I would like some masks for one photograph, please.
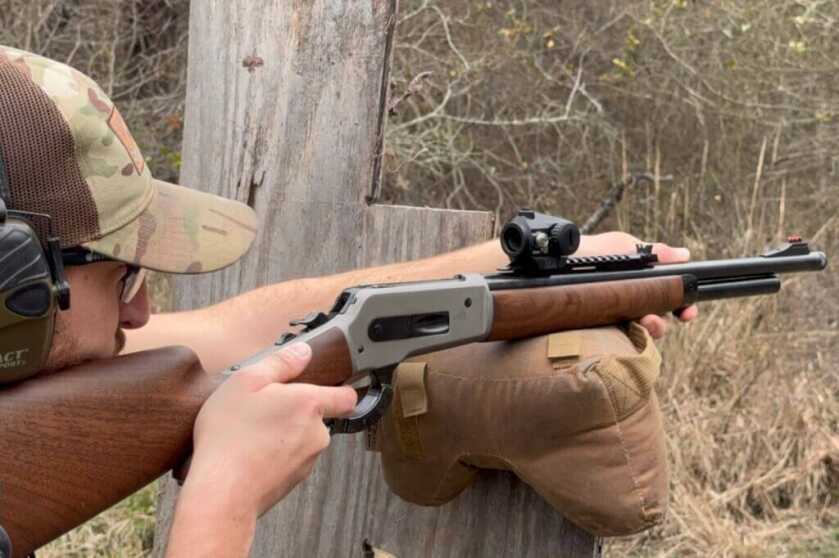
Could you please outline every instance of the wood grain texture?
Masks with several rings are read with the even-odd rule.
[[[494,229],[491,214],[366,205],[377,193],[390,44],[396,13],[396,0],[285,2],[241,0],[208,0],[191,4],[189,76],[183,178],[186,184],[251,203],[261,218],[261,229],[255,246],[242,263],[205,278],[180,280],[177,291],[179,309],[198,307],[269,282],[433,255],[487,239]],[[439,508],[423,508],[401,501],[386,488],[377,455],[367,452],[363,435],[335,437],[329,450],[319,460],[313,475],[259,521],[251,555],[255,557],[359,557],[364,538],[400,557],[592,556],[593,538],[568,523],[531,490],[508,474],[490,473],[450,504]],[[166,479],[158,509],[155,556],[162,556],[177,493],[177,485]],[[265,63],[249,71],[241,65],[245,56],[259,56]]]
[[[15,556],[26,556],[39,547],[111,506],[147,484],[177,464],[191,443],[193,423],[200,407],[218,383],[206,375],[193,352],[181,347],[169,347],[80,366],[5,388],[0,403],[3,425],[0,431],[0,459],[4,463],[3,477],[16,480],[0,485],[0,523],[7,531],[14,545]]]
[[[682,307],[684,303],[684,288],[682,278],[678,277],[652,278],[551,287],[538,289],[513,289],[493,292],[493,323],[488,341],[515,339],[550,333],[556,331],[601,326],[639,318],[648,314],[662,314]]]
[[[330,328],[307,340],[312,349],[312,359],[306,369],[295,381],[325,386],[340,385],[350,378],[353,372],[350,349],[342,332],[337,328]]]
[[[383,117],[384,55],[395,11],[395,0],[277,2],[273,0],[203,0],[190,5],[189,64],[181,184],[249,203],[261,220],[258,236],[246,260],[212,275],[176,278],[179,308],[196,308],[226,298],[241,289],[286,279],[358,268],[361,263],[365,205],[375,182]],[[259,56],[263,65],[248,68],[245,61]]]
[[[460,211],[402,206],[372,205],[365,213],[364,227],[365,235],[362,262],[364,266],[375,266],[396,262],[413,260],[443,253],[491,238],[493,231],[493,220],[486,212],[476,211]]]

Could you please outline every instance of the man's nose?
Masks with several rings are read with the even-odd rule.
[[[120,303],[120,327],[124,329],[134,329],[142,327],[148,322],[150,315],[149,304],[145,280],[142,285],[135,295],[129,303]]]

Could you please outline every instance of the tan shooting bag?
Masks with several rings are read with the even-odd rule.
[[[443,505],[471,485],[480,469],[511,470],[571,521],[597,536],[620,536],[645,530],[661,521],[666,509],[668,479],[661,417],[653,386],[660,369],[660,356],[645,329],[633,322],[621,327],[607,327],[565,332],[514,342],[498,342],[460,347],[416,358],[399,366],[395,375],[395,400],[376,430],[376,446],[381,452],[385,478],[392,490],[403,499],[421,505]],[[490,368],[475,366],[475,362],[493,362]]]

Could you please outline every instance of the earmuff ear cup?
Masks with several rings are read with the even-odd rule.
[[[15,382],[33,375],[43,367],[51,347],[56,309],[56,294],[48,260],[38,235],[26,221],[9,216],[5,222],[0,223],[0,384]]]

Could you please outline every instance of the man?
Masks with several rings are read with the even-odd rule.
[[[0,46],[0,151],[9,179],[8,192],[0,192],[10,209],[49,214],[62,246],[73,306],[57,315],[54,339],[44,372],[124,353],[177,344],[189,346],[197,353],[207,371],[215,372],[241,361],[273,342],[291,319],[315,309],[328,308],[340,290],[353,284],[447,277],[456,272],[492,271],[507,261],[495,241],[419,262],[349,272],[329,277],[294,280],[257,289],[211,307],[189,312],[150,316],[143,274],[145,269],[176,273],[204,273],[232,264],[248,250],[257,229],[253,211],[246,205],[154,180],[117,109],[94,82],[69,67],[20,50]],[[311,357],[308,345],[298,343],[232,376],[205,403],[195,424],[193,463],[179,498],[167,552],[169,556],[240,556],[248,553],[257,518],[308,475],[317,456],[330,442],[322,419],[350,413],[357,399],[352,388],[287,384],[303,370]],[[632,251],[637,240],[620,232],[583,238],[580,255]],[[655,246],[663,261],[686,260],[686,250]],[[641,320],[656,338],[664,334],[665,322],[655,315]],[[682,319],[693,319],[696,309],[684,311]]]

